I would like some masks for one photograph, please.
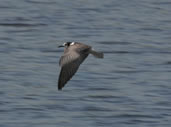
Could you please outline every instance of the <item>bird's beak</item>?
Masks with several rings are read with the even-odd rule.
[[[59,46],[57,47],[59,48],[63,47],[65,46],[61,45]]]
[[[63,45],[59,45],[58,48],[65,47],[64,44]]]

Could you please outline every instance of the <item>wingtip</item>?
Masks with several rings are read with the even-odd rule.
[[[62,89],[62,88],[59,84],[58,86],[58,90],[61,91]]]

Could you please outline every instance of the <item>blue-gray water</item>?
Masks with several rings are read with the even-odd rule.
[[[0,3],[0,127],[102,127],[113,127],[171,127],[171,14],[171,4],[170,0],[134,0],[130,1],[126,0],[74,0],[70,1],[62,0],[1,0]],[[56,47],[66,41],[80,41],[90,45],[96,50],[104,52],[106,58],[102,59],[95,59],[90,55],[80,67],[78,72],[64,88],[63,91],[57,91],[57,82],[60,69],[58,62],[63,50]]]

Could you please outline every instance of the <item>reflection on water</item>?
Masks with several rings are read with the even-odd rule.
[[[171,95],[171,88],[170,84],[171,80],[171,71],[170,67],[171,63],[170,52],[171,46],[170,39],[171,30],[170,24],[171,20],[170,15],[171,10],[169,1],[158,1],[146,0],[137,2],[109,1],[71,1],[67,2],[54,0],[50,1],[34,0],[17,1],[3,0],[0,6],[0,56],[1,60],[0,65],[0,83],[1,87],[0,92],[0,125],[4,127],[19,126],[17,127],[30,126],[66,126],[70,127],[81,126],[112,126],[149,127],[154,126],[156,127],[171,126],[170,117],[171,119],[171,105],[170,101]],[[66,41],[80,41],[92,45],[94,49],[105,53],[105,57],[103,60],[95,59],[90,55],[86,61],[81,65],[78,72],[62,91],[57,91],[57,83],[60,67],[58,66],[59,58],[62,54],[63,50],[56,47]]]

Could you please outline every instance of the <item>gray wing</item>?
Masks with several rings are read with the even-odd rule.
[[[74,53],[73,52],[71,56],[71,54],[67,54],[61,57],[59,64],[62,67],[61,70],[58,81],[58,90],[61,90],[64,86],[72,77],[77,71],[80,65],[85,59],[88,55],[89,54],[85,54],[79,55],[79,53],[75,52]]]

